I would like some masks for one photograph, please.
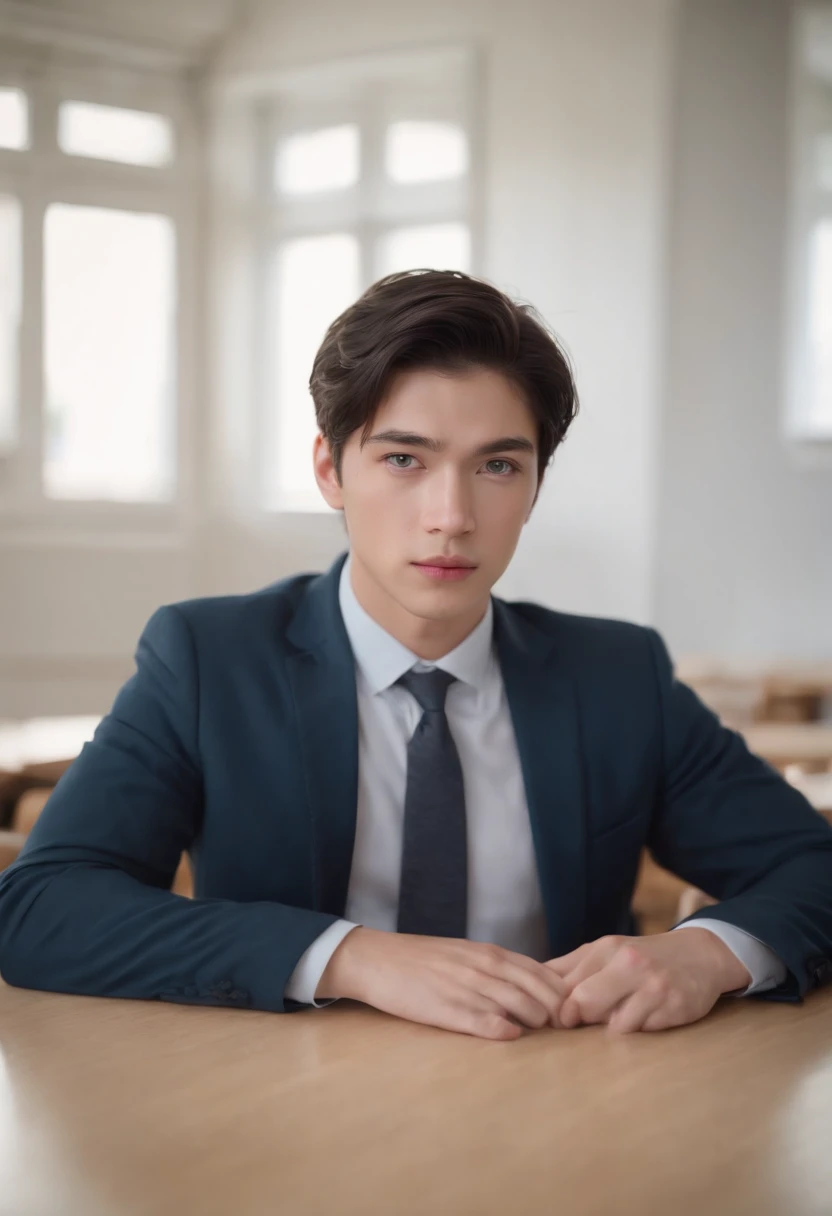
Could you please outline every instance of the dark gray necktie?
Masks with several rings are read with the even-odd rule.
[[[438,669],[427,672],[409,671],[397,681],[413,694],[424,712],[407,747],[407,769],[402,858],[397,932],[464,938],[467,928],[467,845],[464,788],[460,761],[445,713],[446,691],[456,677]]]

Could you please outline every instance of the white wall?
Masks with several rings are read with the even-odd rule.
[[[658,517],[657,620],[674,650],[765,657],[811,657],[832,656],[832,453],[812,466],[782,440],[788,145],[789,0],[690,0],[683,6],[679,35],[670,248],[669,334]]]

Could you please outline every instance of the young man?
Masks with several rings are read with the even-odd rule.
[[[546,468],[576,411],[572,377],[557,344],[532,314],[483,282],[448,272],[412,272],[383,279],[333,323],[316,358],[310,383],[320,430],[314,449],[315,477],[329,505],[343,511],[351,545],[326,574],[293,576],[250,595],[201,599],[158,609],[138,641],[136,672],[50,799],[17,863],[0,877],[0,972],[10,984],[68,992],[285,1011],[348,996],[411,1020],[494,1039],[517,1038],[528,1027],[607,1023],[614,1031],[655,1030],[699,1019],[727,992],[792,1001],[832,978],[832,827],[675,679],[663,643],[653,630],[491,597],[534,506]],[[643,846],[663,864],[721,901],[670,932],[645,938],[630,936],[629,906]],[[183,849],[190,853],[196,878],[193,902],[169,891]]]

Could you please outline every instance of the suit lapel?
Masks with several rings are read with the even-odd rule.
[[[297,719],[305,790],[314,834],[316,866],[314,888],[316,909],[340,916],[344,915],[354,846],[358,789],[358,718],[354,658],[338,603],[340,573],[347,556],[344,552],[326,574],[312,580],[286,635],[298,651],[287,660]]]
[[[586,845],[582,755],[576,695],[571,679],[564,672],[553,637],[539,629],[511,605],[494,597],[495,640],[521,762],[549,936],[550,958],[566,953],[582,944],[586,920]]]

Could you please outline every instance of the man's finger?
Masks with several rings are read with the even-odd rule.
[[[645,1018],[640,1029],[645,1032],[653,1032],[668,1029],[682,1025],[689,1024],[689,1020],[670,1013],[667,1008],[666,1004],[662,1003]]]
[[[572,971],[562,977],[570,995],[574,992],[575,988],[587,979],[596,974],[611,961],[609,956],[600,952],[590,953],[574,967]]]
[[[615,1007],[642,987],[645,982],[645,964],[632,949],[624,947],[604,967],[578,984],[572,991],[569,1001],[575,1004],[580,1011],[582,1022],[593,1024],[605,1021]]]
[[[560,1026],[559,1017],[560,1008],[563,1000],[568,994],[563,981],[555,974],[538,965],[532,970],[523,966],[510,964],[506,971],[506,978],[527,992],[536,1000],[545,1007],[549,1016],[549,1024],[557,1028]]]
[[[609,1031],[618,1034],[633,1033],[644,1029],[647,1021],[663,1004],[662,999],[654,990],[642,988],[620,1003],[618,1007],[612,1011],[608,1018]]]
[[[508,960],[509,965],[521,968],[549,987],[554,994],[565,995],[566,991],[563,979],[553,970],[549,968],[547,964],[539,962],[528,956],[520,954],[512,954]]]
[[[506,980],[488,976],[483,976],[478,982],[478,992],[494,1003],[510,1017],[530,1028],[540,1028],[548,1024],[551,1013],[547,1004],[536,999],[525,988]]]
[[[561,1028],[566,1029],[573,1029],[580,1025],[582,1020],[581,1010],[577,1004],[570,996],[562,1004],[559,1014],[559,1020]]]
[[[562,977],[571,995],[575,987],[594,974],[598,972],[612,960],[622,947],[617,943],[605,943],[599,940],[590,944],[581,957],[577,958],[571,970]]]
[[[565,955],[546,961],[544,966],[564,978],[587,954],[595,943],[586,943],[573,951]]]
[[[444,1024],[450,1029],[484,1038],[504,1040],[521,1038],[526,1032],[525,1027],[513,1020],[510,1014],[497,1003],[480,994],[466,994],[466,1000],[452,1003],[449,1008],[448,1019]],[[444,1025],[441,1021],[436,1025]]]

